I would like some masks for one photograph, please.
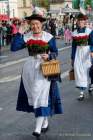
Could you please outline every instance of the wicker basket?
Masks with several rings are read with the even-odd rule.
[[[49,60],[51,61],[43,62],[41,65],[42,72],[44,76],[48,76],[57,75],[61,73],[60,67],[60,63],[59,60]]]

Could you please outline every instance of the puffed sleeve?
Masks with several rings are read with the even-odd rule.
[[[90,45],[90,51],[93,52],[93,31],[92,31],[89,36],[88,44]]]
[[[11,49],[10,47],[11,51],[17,51],[25,48],[25,42],[22,34],[21,33],[17,33],[13,38],[11,44]]]

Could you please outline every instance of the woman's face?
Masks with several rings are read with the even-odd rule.
[[[80,28],[82,28],[86,26],[86,20],[80,20],[79,23]]]
[[[34,33],[41,33],[42,29],[42,23],[38,20],[31,20],[31,29],[33,32]]]

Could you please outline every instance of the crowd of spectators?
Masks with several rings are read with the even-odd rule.
[[[15,35],[18,31],[20,26],[23,26],[21,25],[25,24],[27,29],[28,27],[28,23],[27,25],[25,20],[13,20],[11,21],[1,21],[0,24],[0,49],[9,45],[10,45],[12,40],[13,36],[15,36]]]
[[[45,30],[49,32],[54,36],[57,38],[61,38],[64,39],[65,44],[68,45],[71,43],[72,39],[72,30],[73,32],[72,27],[74,25],[70,24],[69,23],[73,22],[73,19],[71,18],[64,20],[66,18],[63,18],[63,23],[62,20],[58,20],[60,19],[49,17],[51,18],[47,18],[47,20],[44,24],[44,30]],[[4,21],[0,22],[0,49],[9,45],[10,45],[11,41],[12,41],[12,37],[15,36],[15,35],[18,31],[20,26],[22,27],[23,25],[23,29],[25,26],[25,29],[22,30],[25,30],[27,33],[30,29],[29,26],[30,28],[29,23],[25,20],[11,20],[9,21]],[[87,20],[86,26],[93,29],[93,23],[88,21]],[[74,24],[75,24],[74,27],[75,28],[77,20],[76,22],[74,19]]]

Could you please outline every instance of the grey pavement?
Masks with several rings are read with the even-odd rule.
[[[76,98],[78,94],[78,90],[75,89],[74,85],[74,81],[69,81],[68,78],[65,78],[60,85],[60,88],[62,103],[64,114],[62,115],[56,115],[52,117],[49,118],[49,131],[44,135],[43,133],[41,136],[41,140],[88,140],[93,140],[93,97],[88,95],[87,90],[86,93],[86,99],[82,102],[78,102],[76,99]],[[30,113],[17,112],[15,108],[16,108],[16,103],[18,91],[20,80],[17,80],[19,81],[8,83],[2,84],[2,87],[0,84],[0,91],[3,91],[0,96],[0,106],[4,109],[0,111],[0,140],[32,140],[36,139],[32,136],[32,133],[34,129],[35,122],[34,115]]]
[[[49,117],[49,131],[44,135],[43,133],[41,136],[41,140],[89,140],[93,140],[93,95],[89,96],[87,89],[86,92],[86,97],[84,101],[80,102],[76,99],[79,94],[77,89],[75,87],[75,82],[73,81],[69,81],[67,74],[62,80],[62,83],[59,84],[60,94],[61,92],[61,98],[63,109],[63,114],[61,115],[56,115],[52,117]],[[35,122],[34,115],[31,113],[25,113],[16,111],[16,105],[19,87],[20,83],[20,79],[16,79],[18,80],[0,83],[0,140],[35,140],[35,139],[32,135],[32,133],[34,129]],[[21,74],[21,73],[23,62],[7,66],[3,68],[0,68],[0,79],[1,79],[8,76]],[[67,50],[60,52],[59,53],[59,58],[62,63],[61,67],[62,69],[62,74],[68,70],[70,69],[70,61],[69,63],[71,50],[67,48]],[[27,57],[27,53],[25,49],[15,53],[7,52],[3,52],[9,57],[1,59],[1,64],[5,65],[8,61],[12,61],[20,59]],[[62,42],[61,41],[57,43],[60,47]]]
[[[62,135],[56,136],[57,135],[53,136],[45,134],[46,135],[42,136],[38,139],[37,140],[91,140],[93,139],[88,136],[86,137],[87,136],[82,136],[81,139],[80,138],[80,136],[74,137],[73,135],[72,137],[66,136],[60,136]],[[20,135],[14,134],[13,136],[9,135],[7,137],[5,136],[1,136],[1,139],[0,140],[35,140],[37,139],[32,136],[28,134],[29,135],[25,134],[26,135],[18,134]]]
[[[9,47],[8,49],[6,49],[2,51],[1,50],[0,60],[0,64],[2,64],[6,62],[17,60],[18,60],[23,57],[27,57],[28,55],[27,49],[20,50],[15,52],[11,52]]]

